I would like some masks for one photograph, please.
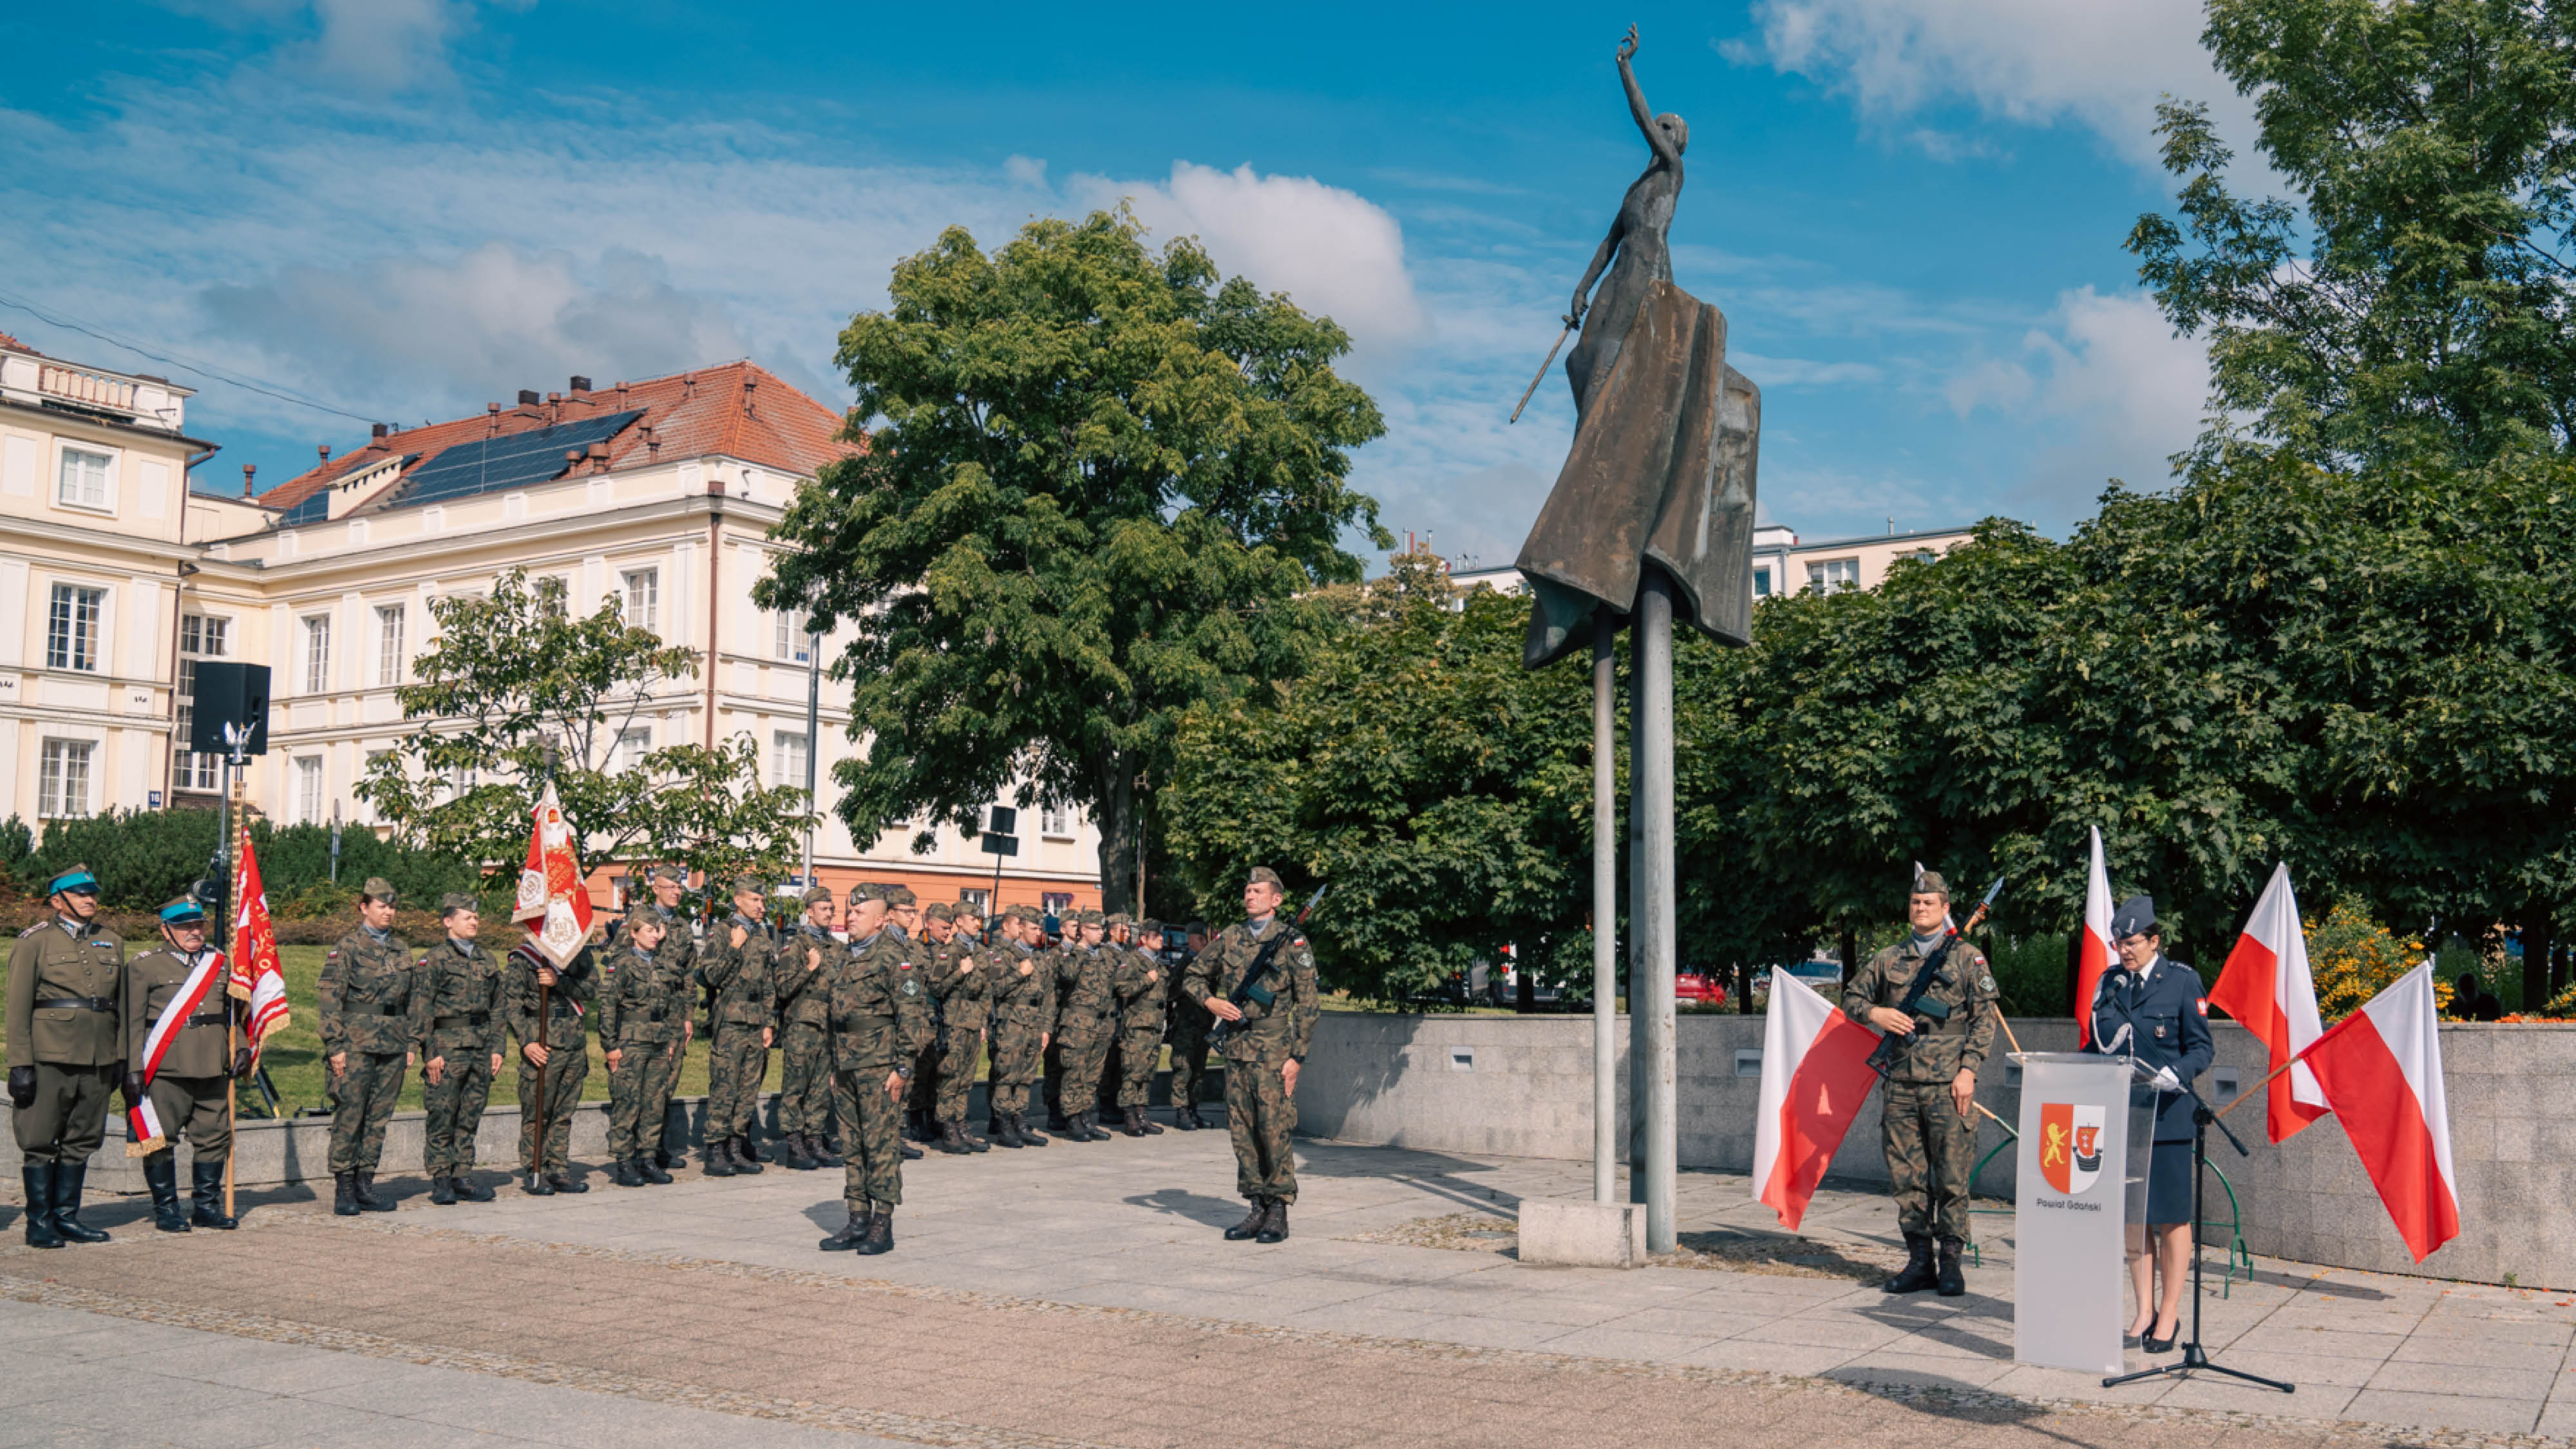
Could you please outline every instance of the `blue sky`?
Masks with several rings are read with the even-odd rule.
[[[0,40],[17,60],[0,83],[0,293],[160,353],[343,410],[344,417],[158,362],[1,304],[0,328],[42,349],[199,385],[189,431],[223,444],[199,485],[236,488],[245,461],[269,484],[363,438],[369,417],[416,424],[587,374],[603,383],[749,355],[833,403],[847,398],[829,355],[849,313],[881,305],[888,266],[956,222],[993,241],[1036,213],[1077,213],[1127,196],[1161,233],[1198,233],[1222,265],[1341,319],[1359,341],[1348,367],[1381,400],[1391,427],[1356,468],[1391,527],[1478,562],[1508,562],[1564,455],[1572,414],[1558,375],[1516,427],[1504,420],[1555,333],[1571,287],[1646,152],[1624,111],[1611,54],[1633,20],[1648,100],[1693,125],[1674,237],[1678,281],[1728,312],[1734,362],[1766,390],[1761,489],[1769,513],[1811,538],[2018,516],[2061,534],[2112,476],[2155,487],[2197,428],[2205,377],[2198,345],[2170,337],[2119,244],[2139,212],[2167,204],[2147,127],[2159,92],[2209,99],[2243,151],[2245,106],[2205,65],[2193,0],[1745,0],[1701,6],[900,7],[623,0],[104,0],[0,15]]]

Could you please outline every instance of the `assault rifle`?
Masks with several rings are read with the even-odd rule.
[[[1946,932],[1941,942],[1925,956],[1895,1009],[1913,1021],[1946,1021],[1951,1012],[1944,1003],[1924,1001],[1925,993],[1945,968],[1952,946],[1977,928],[1989,913],[2004,884],[2004,877],[1999,876],[1964,926],[1954,926]],[[1882,1077],[1893,1068],[1902,1034],[1890,1031],[1882,1035],[1881,1040],[1868,1059],[1866,1064]]]
[[[1324,896],[1328,886],[1320,886],[1294,920],[1264,942],[1239,983],[1229,995],[1228,1001],[1239,1010],[1248,1003],[1267,1008],[1275,1002],[1275,994],[1261,983],[1274,966],[1279,949],[1292,936],[1296,934]],[[1221,1046],[1238,1023],[1219,1019],[1207,1040],[1211,1051]]]

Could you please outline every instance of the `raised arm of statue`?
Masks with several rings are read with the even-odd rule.
[[[1681,143],[1671,128],[1679,117],[1658,117],[1651,109],[1634,74],[1632,60],[1638,48],[1637,28],[1632,24],[1617,50],[1617,67],[1633,117],[1659,162],[1678,171],[1682,163]]]

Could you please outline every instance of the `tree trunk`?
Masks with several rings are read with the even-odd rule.
[[[2521,935],[2523,948],[2521,960],[2522,982],[2522,1011],[2536,1013],[2545,1007],[2550,997],[2550,975],[2549,962],[2553,947],[2552,912],[2543,904],[2535,902],[2526,907]]]
[[[1533,1014],[1536,1008],[1535,993],[1535,974],[1527,962],[1516,956],[1512,959],[1515,988],[1515,1011],[1519,1014]]]
[[[1100,780],[1093,822],[1098,832],[1099,872],[1104,912],[1132,911],[1137,883],[1135,765],[1132,755],[1118,754],[1110,758],[1104,778]]]
[[[1856,975],[1859,962],[1856,930],[1846,928],[1840,934],[1839,948],[1845,981]]]

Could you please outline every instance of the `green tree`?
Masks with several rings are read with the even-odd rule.
[[[711,746],[666,741],[636,757],[625,743],[629,731],[648,728],[654,713],[681,701],[700,664],[695,652],[623,621],[622,601],[612,592],[590,616],[570,613],[563,580],[510,570],[487,593],[447,595],[430,604],[439,636],[397,696],[415,731],[374,763],[356,789],[404,838],[434,853],[480,862],[491,876],[515,875],[524,857],[531,814],[549,769],[585,862],[676,859],[715,878],[739,868],[781,869],[795,858],[812,813],[802,788],[762,786],[755,744],[746,733]]]
[[[2260,152],[2303,204],[2237,195],[2224,180],[2231,157],[2201,104],[2168,100],[2158,111],[2166,168],[2183,179],[2179,219],[2144,215],[2128,239],[2143,278],[2178,329],[2209,337],[2216,424],[2192,455],[2204,467],[2236,449],[2280,449],[2309,462],[2345,467],[2394,459],[2471,466],[2512,450],[2563,450],[2576,435],[2576,315],[2571,315],[2576,229],[2576,6],[2561,0],[2209,0],[2204,40],[2220,70],[2257,101]]]
[[[1186,237],[1155,251],[1125,208],[1074,222],[1040,219],[989,255],[961,228],[894,268],[890,310],[856,315],[839,341],[865,451],[828,467],[794,499],[775,535],[793,544],[754,591],[764,607],[809,610],[824,627],[852,619],[857,636],[832,672],[852,686],[853,734],[869,741],[865,756],[836,765],[841,815],[861,837],[924,814],[974,831],[983,806],[1016,788],[1018,802],[1086,806],[1101,832],[1100,875],[1109,900],[1133,898],[1138,804],[1161,785],[1181,711],[1293,675],[1320,620],[1310,590],[1361,572],[1339,541],[1352,528],[1384,544],[1373,501],[1348,487],[1349,451],[1384,431],[1376,406],[1332,367],[1350,344],[1341,327],[1219,273],[1204,249]]]

